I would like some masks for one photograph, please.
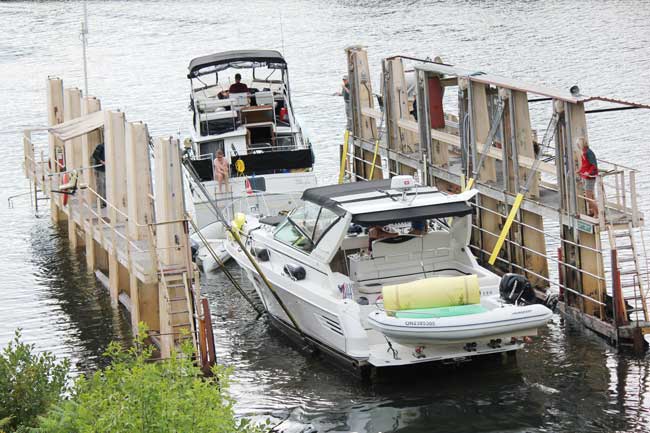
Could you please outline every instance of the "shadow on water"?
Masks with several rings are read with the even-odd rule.
[[[83,246],[75,253],[70,250],[66,229],[51,225],[49,219],[43,218],[39,224],[35,224],[29,234],[32,253],[32,263],[35,269],[34,276],[38,284],[46,288],[41,296],[47,296],[50,302],[56,303],[59,314],[63,314],[66,320],[57,319],[65,332],[63,336],[65,344],[75,348],[75,370],[82,372],[92,371],[99,367],[106,365],[106,359],[102,355],[111,341],[117,341],[126,345],[130,344],[130,327],[128,315],[123,308],[116,310],[112,308],[109,295],[105,287],[91,274],[87,273]]]

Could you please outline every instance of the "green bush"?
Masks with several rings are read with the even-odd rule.
[[[237,421],[234,416],[233,401],[227,393],[229,370],[222,367],[215,367],[213,377],[203,378],[200,369],[193,362],[191,344],[186,345],[181,354],[174,354],[170,359],[159,362],[150,362],[152,348],[144,346],[140,340],[133,348],[124,351],[118,344],[112,343],[106,351],[111,360],[109,367],[87,378],[81,377],[76,381],[71,397],[42,417],[38,431],[49,433],[130,433],[134,432],[179,433],[192,432],[196,433],[245,432],[258,430],[245,421]]]
[[[20,330],[16,330],[14,339],[0,352],[0,430],[11,432],[19,428],[23,429],[35,426],[39,415],[43,414],[49,409],[51,405],[60,401],[61,395],[65,390],[66,378],[69,371],[69,360],[57,363],[53,354],[47,352],[36,354],[34,345],[22,343]]]

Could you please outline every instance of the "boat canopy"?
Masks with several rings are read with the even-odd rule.
[[[199,57],[192,59],[189,65],[189,69],[188,78],[192,79],[202,75],[221,71],[230,68],[242,68],[265,67],[272,69],[286,69],[287,65],[283,57],[278,51],[272,50],[232,50]]]
[[[319,205],[332,211],[340,216],[350,213],[352,217],[352,222],[363,226],[384,225],[393,223],[426,219],[469,215],[473,211],[471,205],[467,201],[477,194],[475,190],[468,191],[461,194],[446,194],[433,187],[418,187],[407,191],[404,200],[401,191],[391,189],[391,180],[379,180],[377,181],[358,182],[311,188],[304,191],[302,199]]]

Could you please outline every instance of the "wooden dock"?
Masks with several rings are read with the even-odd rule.
[[[36,205],[43,199],[49,199],[51,216],[53,223],[67,224],[71,252],[84,247],[87,268],[108,288],[113,306],[123,305],[130,313],[133,332],[137,334],[140,321],[148,327],[148,338],[159,347],[160,358],[168,358],[183,341],[191,340],[206,372],[215,361],[214,348],[208,305],[201,297],[198,274],[192,261],[184,193],[179,140],[171,137],[151,138],[146,123],[127,121],[125,113],[118,111],[102,111],[100,100],[90,96],[83,97],[78,88],[64,88],[60,78],[49,78],[47,82],[48,127],[24,131],[24,169],[32,187]],[[104,163],[101,167],[93,158],[92,154],[101,142],[104,147]],[[32,136],[47,133],[47,143],[38,143]],[[105,195],[101,190],[102,167],[105,180]]]
[[[599,174],[596,179],[597,215],[588,216],[588,199],[578,174],[581,158],[580,140],[588,140],[587,116],[604,110],[587,108],[588,102],[597,101],[613,105],[607,111],[635,108],[649,109],[648,105],[602,97],[590,97],[579,94],[579,89],[560,90],[445,64],[441,59],[417,59],[401,56],[388,57],[382,61],[381,94],[375,100],[366,49],[354,46],[346,49],[350,85],[351,123],[350,140],[342,146],[342,177],[352,181],[384,178],[399,174],[412,174],[424,184],[454,193],[469,187],[478,189],[473,222],[472,247],[478,259],[498,272],[513,272],[525,275],[543,299],[552,285],[559,290],[559,308],[569,317],[604,336],[615,345],[641,351],[648,347],[642,336],[650,333],[649,302],[650,277],[643,233],[643,214],[637,207],[636,171],[620,164],[599,160]],[[547,104],[547,117],[545,130],[536,131],[532,128],[530,107],[534,104]],[[561,247],[556,251],[548,251],[547,243]]]

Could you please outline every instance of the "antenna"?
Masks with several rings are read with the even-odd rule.
[[[285,55],[284,44],[283,24],[282,8],[280,8],[280,21],[281,39],[282,53],[283,57]]]
[[[88,29],[88,21],[87,4],[87,0],[84,0],[83,5],[84,16],[84,20],[81,25],[81,32],[82,46],[83,56],[84,78],[84,86],[85,96],[88,96],[88,85],[87,62],[87,47],[88,39],[87,41]]]

